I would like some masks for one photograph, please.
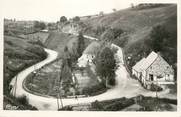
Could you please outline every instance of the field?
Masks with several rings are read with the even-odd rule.
[[[175,65],[177,61],[177,54],[176,56],[177,50],[177,6],[174,4],[168,4],[164,5],[161,5],[156,7],[146,8],[148,7],[142,8],[130,8],[114,12],[115,13],[106,14],[103,16],[92,18],[85,20],[81,21],[86,25],[82,27],[84,31],[84,33],[97,37],[103,40],[109,36],[112,41],[123,48],[127,57],[131,57],[131,59],[128,64],[130,68],[139,60],[150,53],[150,52],[155,49],[149,45],[152,43],[146,43],[150,38],[150,34],[152,30],[153,27],[159,25],[163,26],[169,34],[170,36],[162,47],[163,48],[160,52],[162,55],[164,59],[166,59],[169,64],[174,66],[176,72],[176,67]],[[119,30],[124,32],[119,34],[115,39],[111,37],[111,30],[119,31]]]
[[[45,42],[49,35],[49,32],[37,32],[33,33],[24,35],[26,34],[21,34],[17,36],[24,38],[28,40],[39,40],[43,43],[45,43]]]
[[[77,48],[76,47],[77,41],[77,36],[72,35],[70,34],[59,32],[53,31],[55,32],[50,32],[50,34],[48,38],[45,43],[44,43],[46,47],[54,50],[58,52],[59,53],[59,57],[61,57],[63,54],[64,47],[67,46],[69,50],[70,53],[73,53],[73,49]],[[88,39],[85,39],[85,46],[86,46],[91,42]]]
[[[38,62],[46,58],[46,54],[47,55],[42,46],[39,45],[35,43],[33,44],[26,40],[21,38],[10,36],[4,35],[4,80],[3,82],[4,86],[4,90],[3,94],[6,95],[5,97],[9,97],[9,98],[8,98],[5,100],[4,105],[10,104],[9,103],[8,99],[10,98],[11,99],[11,104],[13,99],[12,100],[9,96],[9,84],[11,80],[16,74],[29,66]]]

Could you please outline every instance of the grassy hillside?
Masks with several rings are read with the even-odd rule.
[[[77,44],[77,38],[78,40],[77,36],[72,35],[70,34],[59,32],[50,32],[48,39],[45,42],[45,46],[48,48],[55,50],[59,53],[59,57],[61,57],[63,55],[64,47],[67,46],[69,50],[70,53],[73,53],[75,48],[76,48]],[[85,39],[85,46],[86,46],[91,42],[88,39]]]
[[[10,82],[15,75],[19,72],[31,65],[37,63],[37,62],[42,60],[46,58],[47,55],[43,48],[43,47],[38,44],[30,42],[24,39],[11,36],[9,36],[5,35],[4,38],[4,84],[4,94],[7,97],[5,100],[4,105],[8,104],[10,101],[12,105],[13,100],[12,102],[13,99],[11,99],[11,102],[8,98],[10,98],[12,97],[9,97],[9,89],[8,90],[9,84]]]
[[[165,28],[165,29],[169,34],[169,38],[165,40],[165,45],[161,45],[162,50],[160,50],[161,55],[172,65],[176,65],[177,54],[177,6],[174,4],[166,4],[164,5],[159,5],[155,7],[130,8],[123,10],[117,11],[113,13],[107,14],[106,15],[82,21],[85,24],[81,26],[84,32],[84,33],[97,37],[101,39],[108,39],[108,40],[113,42],[124,48],[125,53],[127,58],[129,55],[132,59],[128,61],[128,63],[130,67],[132,66],[139,60],[144,56],[148,55],[152,50],[155,50],[148,41],[152,43],[153,39],[150,41],[150,34],[154,26],[160,25]]]
[[[21,34],[17,36],[24,38],[25,38],[29,40],[39,40],[43,43],[45,43],[46,39],[48,38],[49,34],[48,32],[39,32],[41,31],[29,34],[24,35],[26,34]]]

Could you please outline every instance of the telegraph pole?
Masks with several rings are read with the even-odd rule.
[[[58,111],[59,109],[59,97],[57,93],[57,101]]]
[[[59,74],[60,74],[59,78],[59,82],[58,95],[57,93],[58,97],[58,110],[59,108],[59,98],[61,103],[62,109],[63,107],[63,103],[61,93],[61,87],[62,73],[62,67],[60,67],[60,71]],[[57,62],[58,64],[58,61]],[[60,64],[60,66],[61,66],[61,65]]]
[[[18,73],[16,76],[14,87],[14,97],[16,97],[16,95],[17,83]]]
[[[36,70],[36,66],[34,64],[34,69],[33,74],[34,74],[32,78],[32,85],[34,81],[34,77],[35,78],[37,74]]]
[[[156,90],[156,100],[157,102],[156,111],[158,111],[158,83],[157,78],[159,77],[156,77],[156,85],[157,83]]]

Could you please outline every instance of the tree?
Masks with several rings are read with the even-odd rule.
[[[46,26],[44,22],[40,22],[39,26],[41,30],[45,29],[46,27]]]
[[[114,13],[115,12],[118,11],[114,8],[112,9]]]
[[[75,16],[73,19],[74,22],[79,22],[80,21],[80,17],[79,16]]]
[[[67,22],[67,18],[64,16],[63,15],[60,19],[60,22],[63,23]]]
[[[42,30],[46,28],[46,26],[44,22],[35,21],[34,24],[34,28],[40,30]]]
[[[85,48],[85,43],[84,38],[82,32],[79,32],[78,39],[78,43],[77,52],[79,56],[81,56]]]
[[[66,94],[68,92],[70,87],[71,87],[72,81],[72,74],[71,69],[68,64],[68,60],[67,59],[63,59],[62,62],[61,70],[60,81],[62,85],[62,88],[65,92]]]
[[[118,28],[112,28],[111,26],[111,28],[105,31],[105,33],[103,33],[101,37],[103,40],[112,41],[120,37],[121,35],[124,31],[122,29]]]
[[[60,81],[62,85],[62,87],[65,92],[66,93],[70,92],[69,91],[70,86],[71,88],[72,82],[72,64],[70,56],[67,45],[64,49],[64,56],[63,56],[61,68]]]
[[[115,83],[115,76],[116,64],[116,60],[114,58],[114,54],[111,50],[110,48],[106,47],[96,56],[95,60],[96,70],[97,75],[100,76],[100,77],[107,87],[107,84],[114,85]]]
[[[154,26],[150,34],[151,42],[151,46],[153,49],[154,50],[157,52],[157,51],[161,51],[167,42],[169,37],[170,37],[169,34],[168,30],[167,32],[166,29],[162,26],[159,25],[155,27]]]
[[[100,11],[99,14],[99,16],[104,16],[104,12],[102,11]]]

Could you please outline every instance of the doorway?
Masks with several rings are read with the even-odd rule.
[[[149,77],[150,81],[153,81],[153,74],[149,74]]]

